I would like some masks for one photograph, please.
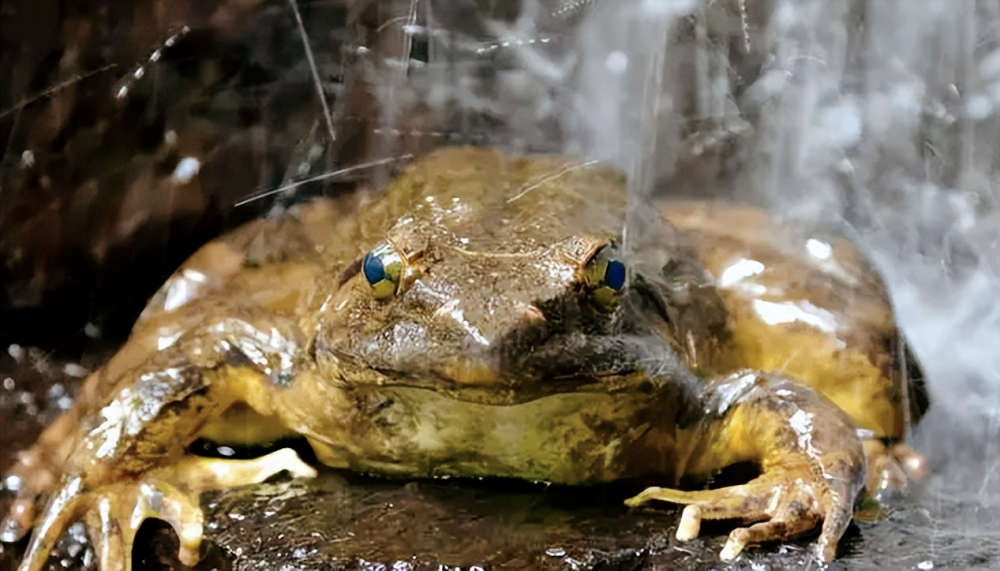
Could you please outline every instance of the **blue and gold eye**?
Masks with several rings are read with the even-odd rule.
[[[391,243],[381,242],[365,255],[362,264],[362,273],[372,289],[373,295],[376,299],[386,299],[395,295],[398,290],[404,266],[403,260]]]
[[[584,271],[585,280],[595,302],[602,308],[606,310],[614,309],[617,303],[619,294],[624,287],[626,279],[626,269],[624,263],[618,259],[616,249],[606,245],[598,251],[588,262]]]

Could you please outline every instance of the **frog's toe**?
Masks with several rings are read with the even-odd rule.
[[[13,500],[6,516],[0,524],[0,542],[9,543],[17,542],[26,534],[35,518],[36,494],[18,493],[17,497]]]
[[[65,483],[50,499],[40,519],[34,529],[30,542],[19,567],[19,571],[38,571],[42,569],[58,539],[74,520],[78,518],[86,506],[86,497],[83,487],[83,480],[77,477],[68,479]],[[29,523],[26,529],[32,529]]]
[[[863,442],[867,467],[865,484],[867,495],[876,500],[883,500],[893,493],[901,491],[907,486],[908,482],[907,476],[903,469],[892,456],[888,448],[879,440],[872,439]]]
[[[21,454],[16,465],[3,480],[2,488],[7,492],[11,492],[16,495],[0,525],[0,541],[7,543],[17,542],[30,531],[36,519],[37,509],[43,499],[56,491],[59,478],[47,465],[37,461],[38,453],[33,450]]]
[[[686,541],[698,537],[702,520],[741,520],[755,525],[733,530],[719,557],[726,561],[734,560],[748,545],[785,540],[808,533],[823,520],[823,526],[818,543],[818,555],[825,561],[832,561],[838,541],[850,522],[854,495],[851,491],[851,478],[836,474],[818,472],[812,464],[804,463],[776,467],[746,484],[719,489],[689,492],[663,488],[649,488],[626,502],[633,506],[654,500],[686,504],[676,534],[677,540]]]
[[[725,545],[719,557],[724,561],[732,561],[749,545],[758,544],[775,541],[784,541],[805,533],[814,528],[818,517],[796,517],[784,518],[776,517],[768,521],[758,523],[748,527],[735,529],[731,532]]]
[[[139,482],[107,486],[95,494],[85,519],[102,570],[130,570],[132,549],[135,537],[143,521],[152,518],[163,520],[173,528],[179,539],[179,560],[186,565],[194,565],[200,558],[199,548],[202,540],[203,516],[197,493],[183,491],[169,482],[155,478],[146,478]]]
[[[317,474],[316,470],[301,460],[293,449],[285,448],[254,459],[242,460],[219,459],[188,456],[170,469],[174,478],[206,491],[260,483],[281,472],[287,472],[292,476],[298,478],[314,478]]]
[[[914,450],[909,446],[904,443],[897,443],[891,447],[890,453],[895,460],[897,464],[906,475],[909,481],[916,481],[921,479],[926,475],[927,469],[927,461],[924,455]]]
[[[98,486],[91,490],[85,488],[81,477],[70,478],[52,498],[37,523],[19,571],[38,571],[42,569],[59,538],[73,522],[82,517],[103,571],[127,571],[131,569],[132,547],[139,528],[146,519],[160,519],[171,526],[179,538],[179,560],[186,565],[195,565],[200,559],[204,516],[199,504],[201,492],[262,482],[279,472],[286,471],[297,477],[310,477],[316,474],[315,470],[300,460],[293,450],[285,449],[251,460],[214,459],[188,456],[169,466],[147,472],[135,479],[125,479]]]
[[[905,491],[909,484],[922,478],[926,471],[926,458],[905,444],[899,443],[888,447],[879,440],[872,439],[864,441],[864,449],[867,463],[866,487],[868,495],[877,500],[883,500],[899,492]]]
[[[198,494],[183,491],[171,483],[151,475],[138,481],[130,480],[107,485],[91,491],[84,490],[81,478],[71,478],[50,501],[34,531],[19,571],[34,571],[42,568],[59,538],[73,522],[82,516],[103,571],[130,571],[132,546],[140,525],[148,518],[161,519],[173,527],[180,540],[179,559],[190,566],[198,561],[202,532],[203,515],[198,503]]]

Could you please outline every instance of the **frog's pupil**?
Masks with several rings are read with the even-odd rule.
[[[366,278],[370,285],[374,286],[386,278],[385,270],[380,256],[374,250],[365,255],[362,268]]]
[[[625,281],[625,267],[623,263],[615,260],[609,260],[605,273],[604,281],[605,285],[616,291],[621,289],[624,285]]]

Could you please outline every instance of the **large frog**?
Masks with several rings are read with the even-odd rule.
[[[636,505],[655,500],[686,504],[676,534],[681,541],[698,537],[702,519],[736,519],[750,524],[732,531],[720,557],[730,561],[750,544],[790,538],[819,528],[818,557],[831,560],[865,480],[866,453],[881,466],[899,464],[887,449],[863,444],[902,436],[901,364],[889,347],[896,336],[888,305],[876,280],[865,319],[820,330],[807,319],[786,319],[775,325],[748,318],[746,299],[732,285],[768,272],[719,273],[740,250],[725,231],[683,234],[651,208],[633,208],[626,235],[626,184],[617,171],[550,157],[513,158],[490,149],[443,149],[412,165],[380,198],[358,206],[346,200],[303,209],[296,219],[256,222],[200,249],[153,297],[125,346],[84,384],[72,409],[46,428],[35,446],[21,455],[6,482],[19,493],[3,525],[2,538],[10,542],[33,530],[21,571],[39,570],[66,526],[82,517],[104,570],[130,569],[132,540],[144,518],[162,518],[178,532],[182,562],[197,562],[202,535],[201,491],[258,483],[283,470],[304,478],[316,473],[287,448],[252,460],[198,457],[187,450],[198,437],[221,442],[260,443],[301,434],[326,466],[396,477],[512,477],[574,485],[630,479],[655,484],[627,502]],[[712,490],[677,491],[674,486],[749,461],[761,472],[746,484]],[[698,210],[680,206],[670,212],[678,226],[699,229]],[[872,285],[863,278],[829,291],[839,301]],[[798,339],[810,352],[810,359],[796,361]],[[872,274],[852,266],[839,269],[848,277]],[[835,321],[847,310],[832,301]]]

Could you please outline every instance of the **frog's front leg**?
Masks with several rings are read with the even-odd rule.
[[[309,365],[301,360],[301,335],[293,321],[272,317],[249,317],[245,311],[242,319],[219,318],[181,337],[171,346],[150,356],[146,363],[124,372],[101,405],[66,413],[78,422],[75,431],[56,425],[68,438],[57,446],[54,438],[42,438],[11,471],[23,482],[17,500],[3,527],[21,535],[33,526],[35,530],[19,570],[30,571],[41,569],[59,537],[74,520],[83,519],[104,571],[130,570],[132,542],[143,520],[158,517],[172,526],[180,538],[180,559],[187,564],[199,560],[203,516],[199,504],[200,492],[259,482],[285,469],[296,476],[313,476],[315,471],[300,461],[291,450],[281,450],[258,459],[241,461],[190,456],[185,450],[206,425],[235,403],[243,402],[264,416],[272,416],[283,385]],[[37,519],[27,508],[44,495],[50,499]],[[47,465],[31,464],[36,458],[47,458]],[[47,482],[35,478],[34,474],[49,474]],[[190,311],[207,311],[194,306]]]
[[[653,500],[686,504],[676,535],[679,540],[689,540],[698,536],[702,520],[741,520],[752,525],[733,530],[719,557],[732,561],[747,545],[787,539],[807,533],[823,521],[816,554],[826,562],[833,559],[838,541],[850,523],[855,500],[864,483],[865,455],[854,425],[840,409],[810,389],[787,379],[754,371],[745,371],[709,382],[704,402],[706,418],[698,428],[695,444],[685,472],[692,475],[704,475],[738,462],[755,462],[762,473],[746,484],[712,490],[688,492],[663,488],[649,488],[626,502],[634,506]]]

